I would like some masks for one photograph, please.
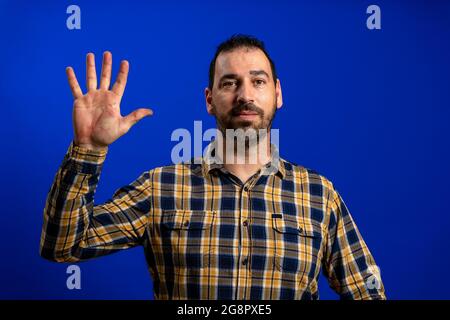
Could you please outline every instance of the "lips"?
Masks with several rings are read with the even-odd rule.
[[[236,114],[239,115],[258,115],[258,114],[257,112],[249,111],[242,111]]]

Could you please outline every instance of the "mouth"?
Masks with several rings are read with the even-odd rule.
[[[234,116],[237,117],[241,119],[248,120],[253,119],[257,117],[258,117],[258,113],[253,111],[241,111]]]

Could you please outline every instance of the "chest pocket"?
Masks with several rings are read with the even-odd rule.
[[[292,234],[300,236],[313,238],[317,237],[321,237],[321,228],[319,222],[312,222],[311,220],[287,215],[281,216],[282,215],[272,218],[272,222],[273,227],[278,233],[287,234]]]
[[[311,269],[320,265],[320,256],[322,240],[322,231],[321,224],[308,218],[278,214],[272,218],[272,225],[274,230],[275,252],[274,256],[275,267],[282,273],[310,274]]]
[[[211,242],[212,230],[216,213],[212,211],[184,210],[174,210],[172,211],[164,211],[161,220],[161,229],[162,250],[166,267],[170,268],[172,266],[176,268],[181,272],[188,270],[194,271],[208,266],[212,252]]]

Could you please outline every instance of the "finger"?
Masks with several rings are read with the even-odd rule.
[[[108,51],[106,51],[103,55],[102,72],[101,74],[100,89],[103,89],[108,90],[110,85],[111,76],[112,62],[112,54]]]
[[[82,91],[77,80],[76,76],[72,67],[67,67],[66,69],[66,73],[71,91],[75,99],[82,97],[83,95]]]
[[[93,53],[88,53],[86,60],[86,74],[87,88],[89,91],[94,90],[96,90],[97,86],[97,79],[95,65],[95,57]]]
[[[127,80],[129,69],[129,65],[128,61],[124,60],[123,62],[122,60],[115,84],[113,86],[112,91],[116,93],[117,95],[122,96],[124,92]]]
[[[153,115],[153,111],[150,109],[141,108],[132,112],[128,115],[123,118],[122,127],[123,132],[127,132],[131,127],[139,121],[146,116],[150,116]]]

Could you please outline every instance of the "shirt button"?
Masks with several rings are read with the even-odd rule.
[[[189,226],[189,220],[186,220],[184,223],[185,228],[186,227]]]
[[[299,233],[303,233],[303,229],[300,227],[299,226],[298,231]]]
[[[249,189],[248,186],[245,186],[244,189],[244,191],[248,192]]]
[[[246,219],[243,223],[243,226],[246,227],[248,226],[248,222]]]
[[[244,260],[243,258],[242,265],[246,266],[244,265],[247,265],[248,260],[246,257]]]

